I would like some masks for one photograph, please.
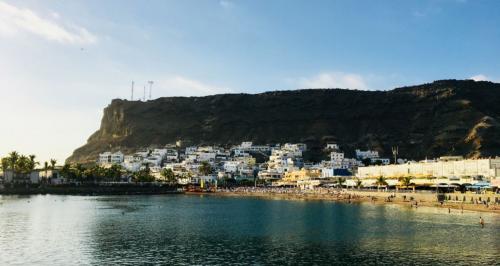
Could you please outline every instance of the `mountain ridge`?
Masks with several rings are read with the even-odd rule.
[[[356,148],[380,150],[381,154],[388,157],[392,146],[400,146],[400,156],[413,159],[446,155],[462,155],[468,157],[492,156],[500,154],[500,84],[484,81],[478,82],[470,80],[441,80],[430,83],[397,88],[386,91],[369,91],[342,89],[310,89],[271,91],[255,94],[222,94],[198,97],[164,97],[145,102],[114,99],[104,110],[100,128],[90,136],[85,145],[75,150],[67,162],[90,162],[95,160],[100,152],[121,150],[127,153],[146,147],[160,146],[180,140],[188,144],[225,145],[237,144],[243,141],[252,141],[259,144],[293,142],[304,142],[317,151],[327,142],[335,141],[350,155]]]

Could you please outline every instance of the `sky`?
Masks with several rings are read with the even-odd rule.
[[[41,162],[54,158],[61,163],[94,132],[99,128],[102,111],[114,98],[130,98],[131,82],[135,81],[135,99],[143,96],[143,87],[153,80],[152,97],[177,96],[199,96],[223,93],[256,93],[265,91],[305,88],[341,88],[371,90],[384,90],[449,78],[500,81],[500,0],[474,0],[362,1],[355,0],[335,1],[250,0],[246,1],[220,0],[167,1],[89,0],[0,0],[0,110],[3,120],[0,127],[0,157],[13,150],[28,154],[35,154]]]

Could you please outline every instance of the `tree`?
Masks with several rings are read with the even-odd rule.
[[[30,172],[34,170],[35,170],[37,164],[38,166],[39,164],[39,162],[35,161],[36,156],[34,155],[30,155],[28,156],[29,160],[28,167],[30,171]]]
[[[199,172],[204,176],[210,175],[212,172],[213,171],[212,168],[208,162],[204,161],[203,161],[200,166],[199,168]]]
[[[389,184],[386,181],[385,177],[381,176],[379,176],[376,180],[375,184],[377,185],[377,189],[381,188],[379,187],[382,186],[386,186]]]
[[[23,175],[24,176],[28,174],[32,171],[32,167],[34,168],[34,166],[32,166],[32,163],[29,157],[25,156],[26,155],[21,155],[17,160],[15,166],[14,164],[15,172],[18,173],[19,173]]]
[[[339,185],[340,189],[342,186],[344,182],[345,184],[346,179],[342,177],[338,177],[336,181]]]
[[[257,185],[257,179],[259,171],[257,167],[254,167],[253,172],[254,183],[254,187],[258,186]]]
[[[150,174],[150,169],[148,164],[146,164],[145,168],[138,171],[133,176],[136,181],[141,182],[151,182],[155,181],[155,177]]]
[[[85,168],[82,164],[77,163],[74,167],[74,170],[73,168],[75,179],[79,180],[77,181],[82,181],[85,177],[85,175],[84,174],[86,169]]]
[[[402,186],[404,186],[406,188],[410,186],[411,185],[411,181],[412,177],[408,176],[404,176],[399,178],[398,179],[398,180]]]
[[[122,166],[117,164],[113,164],[110,168],[106,169],[105,173],[105,177],[110,179],[113,181],[120,181],[121,179],[122,174],[123,170]]]
[[[363,165],[367,166],[371,165],[372,161],[370,158],[366,158],[362,160]]]
[[[48,175],[49,163],[46,161],[45,160],[43,167],[43,171],[44,169],[45,176],[43,180],[45,182],[47,181]]]
[[[51,168],[49,169],[54,170],[55,170],[55,168],[57,161],[56,159],[50,159],[50,162]]]
[[[15,177],[17,174],[17,168],[16,166],[18,162],[19,158],[20,157],[18,152],[14,151],[12,151],[7,158],[8,166],[12,172],[13,176]]]
[[[177,179],[175,173],[171,170],[173,169],[168,168],[163,168],[160,174],[169,184],[173,185],[177,183]]]
[[[9,158],[7,157],[5,157],[1,159],[1,166],[3,172],[4,170],[4,172],[8,170],[9,168]]]
[[[358,189],[362,187],[362,181],[358,178],[357,177],[355,181],[356,185],[356,186]]]
[[[63,177],[69,180],[70,179],[74,179],[73,172],[71,168],[71,165],[66,163],[63,167],[62,167],[60,172]]]

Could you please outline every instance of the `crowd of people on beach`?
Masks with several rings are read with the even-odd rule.
[[[292,198],[322,199],[326,199],[344,201],[350,203],[354,201],[358,201],[364,199],[373,202],[377,201],[379,197],[371,195],[370,196],[360,195],[355,192],[348,191],[335,188],[323,188],[306,190],[295,187],[234,187],[232,188],[219,188],[218,191],[220,192],[240,194],[246,194],[260,196],[284,196]],[[402,195],[401,200],[404,202],[409,202],[411,207],[417,209],[419,206],[419,200],[411,196]],[[396,199],[396,194],[394,193],[384,198],[384,202],[394,202]],[[480,223],[481,227],[484,227],[484,218],[480,217]],[[473,202],[479,205],[481,204],[490,205],[485,201],[483,202]],[[464,210],[463,203],[460,207],[462,214]],[[448,213],[451,213],[451,208],[447,205]],[[446,207],[442,205],[445,202],[440,202],[441,207]]]

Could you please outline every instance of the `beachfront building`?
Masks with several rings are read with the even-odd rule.
[[[274,170],[262,170],[264,171],[259,171],[258,176],[259,179],[266,181],[275,181],[281,179],[282,179],[284,174],[276,171]]]
[[[16,173],[11,170],[6,170],[2,172],[3,178],[3,182],[7,184],[11,183],[18,184],[38,184],[40,181],[39,171],[38,170],[32,171],[29,173]]]
[[[311,189],[321,184],[322,183],[321,178],[321,170],[315,169],[307,169],[303,168],[299,170],[286,173],[282,179],[274,182],[272,185],[275,186],[298,187],[302,189]]]
[[[302,165],[302,160],[301,155],[303,154],[299,151],[292,152],[279,149],[281,150],[273,150],[268,162],[268,170],[273,170],[280,173],[283,173],[300,169]]]
[[[375,178],[381,176],[388,178],[397,178],[407,176],[417,178],[443,178],[459,182],[460,179],[474,179],[478,180],[483,178],[488,180],[500,178],[500,157],[493,159],[469,159],[443,157],[439,160],[424,161],[402,164],[360,167],[358,169],[357,176],[360,178]]]

